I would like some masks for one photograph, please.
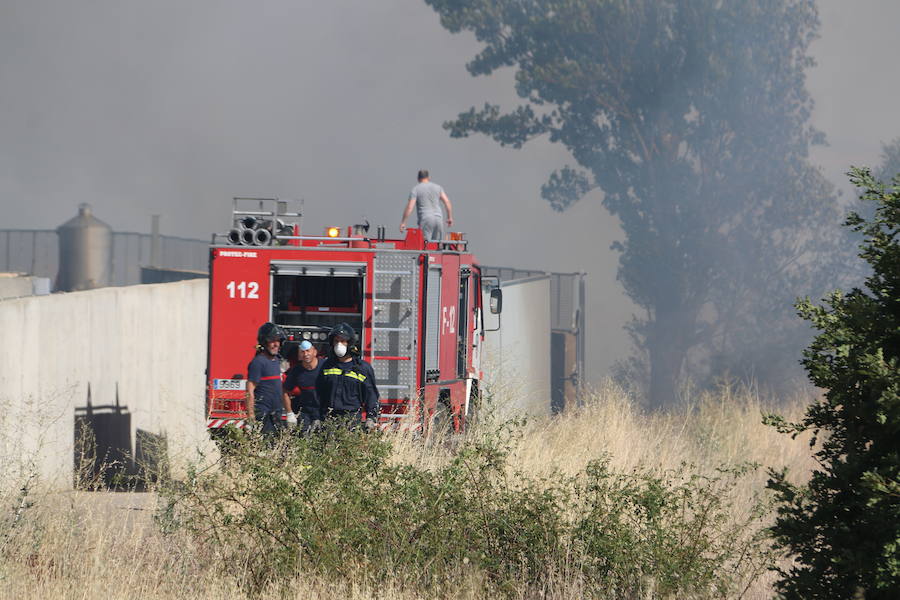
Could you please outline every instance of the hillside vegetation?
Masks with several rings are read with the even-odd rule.
[[[800,482],[811,467],[809,446],[761,424],[762,404],[753,394],[725,389],[714,395],[703,395],[666,414],[643,414],[620,389],[605,384],[581,407],[558,417],[511,424],[486,415],[466,436],[422,441],[396,435],[368,436],[335,431],[307,442],[281,444],[273,450],[242,440],[226,462],[211,459],[176,470],[187,473],[150,494],[42,490],[34,480],[22,480],[4,494],[0,538],[2,595],[9,597],[104,598],[244,598],[249,592],[260,597],[383,598],[485,597],[614,598],[771,597],[770,566],[778,560],[759,533],[772,519],[764,469],[752,464],[788,468]],[[781,409],[788,417],[800,414],[805,401],[798,400]]]

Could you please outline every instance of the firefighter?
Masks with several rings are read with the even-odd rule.
[[[400,228],[401,233],[406,230],[406,222],[415,206],[417,214],[418,224],[422,231],[425,241],[439,241],[443,239],[443,217],[439,203],[443,203],[446,213],[446,223],[449,228],[453,223],[451,202],[441,186],[430,181],[429,171],[423,169],[418,172],[418,184],[412,188],[404,211],[401,219]]]
[[[301,430],[302,434],[308,432],[313,423],[320,420],[319,407],[319,401],[316,392],[316,381],[324,361],[319,360],[317,350],[309,341],[304,340],[297,347],[299,359],[297,363],[288,370],[285,376],[283,402],[285,411],[287,415],[286,422],[289,428],[298,427],[298,415],[302,421]]]
[[[278,353],[285,338],[282,329],[270,321],[260,326],[257,336],[258,348],[256,354],[248,366],[247,391],[247,417],[248,423],[256,422],[263,433],[273,434],[281,424],[282,392],[282,381],[281,358]]]
[[[362,410],[366,412],[365,426],[369,430],[376,429],[380,410],[379,397],[373,367],[359,356],[358,341],[355,331],[347,323],[339,323],[331,331],[328,337],[329,356],[325,361],[316,381],[316,391],[320,404],[320,415],[323,420],[337,418],[347,419],[349,427],[357,427],[362,417]]]

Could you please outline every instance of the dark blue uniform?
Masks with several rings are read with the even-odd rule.
[[[361,419],[361,411],[366,410],[366,419],[377,419],[380,412],[379,393],[376,385],[374,371],[369,363],[355,356],[349,362],[341,362],[330,356],[324,363],[316,382],[316,390],[320,404],[320,413],[323,418],[342,417],[357,421]]]
[[[315,420],[320,420],[320,405],[316,391],[316,381],[324,364],[324,360],[318,360],[316,367],[310,370],[306,369],[300,362],[288,371],[284,382],[284,391],[291,396],[291,410],[302,418],[302,430],[307,430]]]
[[[263,432],[272,432],[281,424],[282,399],[282,380],[279,356],[271,357],[263,351],[255,356],[248,366],[248,380],[255,384],[254,397],[254,406],[255,418],[261,423]]]

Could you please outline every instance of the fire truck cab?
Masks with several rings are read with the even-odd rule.
[[[327,355],[326,338],[333,325],[345,321],[358,333],[360,355],[373,366],[381,399],[380,428],[427,431],[438,425],[460,431],[476,406],[481,375],[480,353],[484,337],[481,288],[497,278],[482,278],[481,269],[461,233],[452,232],[441,242],[425,242],[420,229],[408,229],[403,239],[388,239],[382,226],[371,236],[368,224],[329,228],[323,235],[302,235],[300,212],[288,212],[288,203],[275,198],[234,198],[232,214],[233,228],[226,234],[214,234],[210,250],[207,404],[208,428],[244,427],[247,366],[255,354],[257,328],[268,320],[282,327],[289,340],[309,340],[323,357]],[[491,290],[491,310],[498,313],[501,303],[499,287]]]

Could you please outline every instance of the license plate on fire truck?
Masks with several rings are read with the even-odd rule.
[[[246,390],[246,380],[240,379],[213,379],[213,389],[218,390]]]

